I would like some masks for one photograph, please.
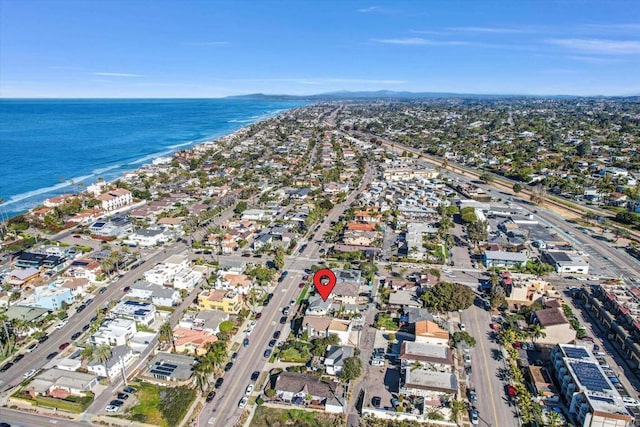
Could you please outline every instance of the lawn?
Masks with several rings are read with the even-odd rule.
[[[381,329],[383,328],[390,331],[396,331],[400,329],[398,325],[397,320],[388,315],[384,314],[379,314],[378,319],[375,326]]]
[[[305,298],[308,291],[309,287],[307,284],[303,289],[297,300],[296,305],[298,305],[298,307]]]
[[[342,427],[344,424],[343,417],[338,415],[333,415],[317,412],[307,411],[296,409],[276,409],[263,406],[258,406],[256,410],[250,425],[252,427],[277,427],[284,426],[309,427]]]
[[[128,419],[154,425],[165,426],[171,426],[178,425],[191,405],[196,396],[196,391],[192,389],[184,387],[171,388],[158,386],[144,382],[140,382],[135,385],[137,390],[136,396],[139,400],[138,404],[128,410],[127,415]]]

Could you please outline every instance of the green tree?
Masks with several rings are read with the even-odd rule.
[[[277,249],[276,247],[276,251],[274,259],[274,263],[277,269],[278,270],[280,270],[284,267],[285,263],[284,250],[282,247],[278,247]]]
[[[465,412],[467,407],[465,402],[462,400],[456,400],[458,399],[451,401],[451,421],[457,422],[462,414]]]
[[[220,332],[229,333],[232,331],[233,331],[234,325],[232,321],[227,320],[220,323],[219,328]]]
[[[522,185],[519,183],[514,183],[512,187],[513,192],[517,194],[521,192],[523,189]]]
[[[479,178],[480,180],[485,183],[490,183],[494,180],[492,175],[488,173],[484,173],[479,176]]]
[[[490,300],[490,304],[493,309],[496,309],[502,306],[506,303],[506,294],[504,288],[499,285],[497,286],[493,286],[491,291]]]
[[[544,331],[545,327],[539,324],[535,324],[530,327],[529,332],[531,337],[532,343],[538,340],[538,339],[546,337],[546,332]]]
[[[174,353],[175,351],[175,343],[173,333],[173,329],[170,323],[170,322],[167,321],[162,324],[160,328],[159,335],[159,341],[162,342],[168,342],[172,344],[172,347]]]
[[[360,357],[356,356],[344,359],[341,375],[342,381],[347,382],[357,378],[361,375],[362,366]]]
[[[238,202],[234,209],[234,213],[239,215],[240,214],[246,210],[247,210],[248,206],[247,202],[242,200]]]
[[[93,355],[93,359],[103,364],[108,380],[111,381],[108,369],[107,363],[110,359],[112,355],[111,347],[106,344],[101,344],[94,348]]]
[[[460,284],[448,282],[441,282],[430,288],[422,294],[421,298],[427,308],[442,312],[454,311],[467,309],[472,305],[475,298],[474,292],[468,287]]]
[[[457,331],[453,334],[452,338],[455,344],[462,342],[466,343],[469,347],[473,347],[477,344],[475,338],[465,331]]]

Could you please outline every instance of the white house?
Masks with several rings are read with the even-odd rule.
[[[102,377],[106,377],[112,380],[120,375],[126,367],[134,358],[133,352],[131,348],[127,346],[122,345],[120,346],[116,346],[111,349],[111,357],[106,363],[106,370],[105,368],[105,364],[96,360],[91,361],[87,366],[88,371]]]
[[[132,194],[129,190],[118,188],[113,190],[109,191],[98,196],[97,199],[101,201],[103,210],[107,212],[112,211],[131,204],[133,200]]]
[[[127,239],[126,243],[136,245],[142,247],[150,247],[155,246],[168,241],[171,237],[170,233],[166,231],[166,229],[162,227],[153,227],[155,228],[150,228],[138,230],[132,233]]]
[[[354,356],[354,348],[347,346],[338,346],[328,345],[327,350],[324,362],[325,368],[328,375],[338,376],[341,374],[345,359],[349,358]]]
[[[113,319],[104,321],[97,332],[90,337],[90,342],[96,345],[105,344],[112,346],[117,346],[126,345],[131,338],[136,334],[137,330],[135,321],[128,319]]]
[[[189,290],[193,289],[202,278],[203,274],[199,271],[193,270],[189,268],[184,268],[186,269],[181,270],[174,276],[173,285],[175,289],[184,289]]]
[[[156,311],[155,306],[149,303],[129,300],[124,300],[117,304],[111,311],[112,314],[117,317],[126,319],[130,319],[148,326],[154,322]]]

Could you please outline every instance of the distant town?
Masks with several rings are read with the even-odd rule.
[[[0,224],[0,424],[142,426],[239,426],[298,425],[311,419],[326,426],[640,426],[640,104],[632,99],[598,98],[436,98],[406,100],[320,101],[154,161],[111,182],[72,183],[72,190]],[[337,283],[326,301],[314,290],[314,272],[327,268],[335,272]]]

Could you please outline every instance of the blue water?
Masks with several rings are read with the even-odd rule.
[[[71,192],[70,180],[90,184],[100,177],[108,181],[121,176],[123,172],[136,169],[156,157],[163,156],[207,140],[211,140],[287,109],[302,105],[301,103],[245,100],[217,99],[155,100],[0,100],[0,197],[6,201],[0,208],[0,216],[13,216],[39,204],[50,196]]]

